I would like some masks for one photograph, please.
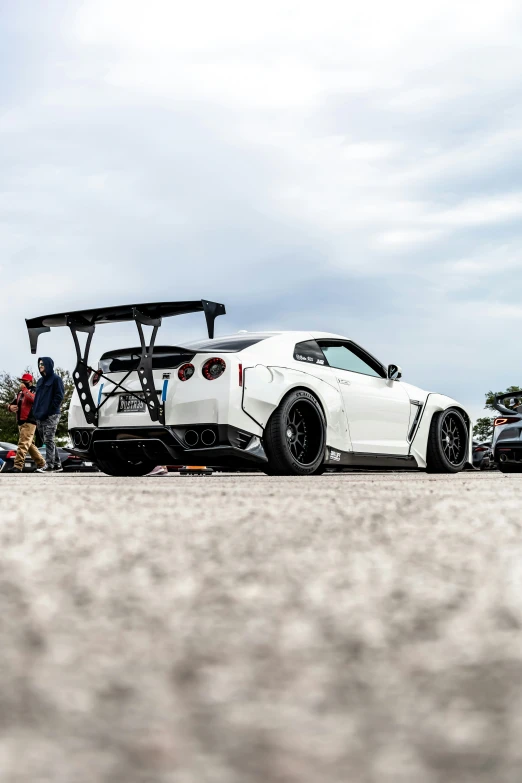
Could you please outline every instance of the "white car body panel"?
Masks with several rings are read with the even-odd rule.
[[[253,422],[241,408],[243,390],[238,381],[239,365],[236,354],[221,354],[227,364],[227,370],[223,376],[211,381],[206,380],[201,373],[201,368],[211,355],[207,353],[194,356],[193,363],[197,372],[189,381],[183,382],[178,379],[177,369],[167,370],[153,370],[156,392],[162,395],[164,382],[168,380],[165,399],[165,425],[206,424],[229,424],[241,428],[247,427],[254,434],[262,436],[262,428],[258,425],[253,427]],[[93,396],[103,404],[99,412],[99,427],[150,427],[152,423],[147,411],[123,413],[118,412],[118,404],[121,391],[109,396],[115,385],[105,380],[93,388]],[[69,416],[69,429],[76,427],[88,428],[76,390],[71,401]],[[141,394],[141,386],[135,372],[124,383],[125,390]],[[127,373],[105,373],[114,383],[121,383]],[[167,373],[171,376],[167,380],[163,376]]]
[[[399,381],[393,381],[353,372],[337,369],[335,373],[344,399],[345,409],[348,415],[353,451],[357,453],[407,455],[409,451],[409,443],[407,439],[411,416],[411,406],[408,394]]]

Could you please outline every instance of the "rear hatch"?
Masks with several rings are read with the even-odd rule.
[[[234,388],[239,392],[242,385],[236,370],[236,362],[232,360],[231,354],[236,354],[270,337],[275,333],[241,333],[214,339],[194,341],[183,346],[155,346],[152,361],[152,371],[155,391],[159,398],[167,402],[165,413],[166,424],[177,423],[218,422],[218,408],[221,403],[223,413],[228,404],[240,405],[240,399],[230,402],[230,389]],[[100,359],[99,368],[105,377],[98,381],[95,376],[90,380],[94,402],[99,408],[98,426],[123,428],[159,426],[159,422],[153,422],[146,407],[138,372],[141,355],[141,348],[108,351]],[[204,363],[212,361],[223,363],[227,370],[222,379],[210,385],[204,377]],[[187,384],[178,379],[178,372],[182,366],[193,362],[194,379]],[[230,355],[226,361],[218,357]]]
[[[98,427],[149,427],[154,424],[149,415],[137,370],[140,362],[141,348],[115,350],[104,354],[100,359],[99,368],[105,377],[98,380],[96,375],[91,380],[93,399],[99,407]],[[169,383],[177,381],[177,369],[194,358],[194,352],[183,348],[172,346],[160,346],[154,348],[153,365],[153,375],[154,387],[159,399],[166,399]]]

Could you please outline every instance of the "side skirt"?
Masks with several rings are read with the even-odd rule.
[[[374,454],[351,452],[345,452],[327,447],[327,457],[324,464],[332,467],[339,466],[366,468],[389,468],[418,469],[418,464],[413,455],[407,455],[403,456],[384,454]]]

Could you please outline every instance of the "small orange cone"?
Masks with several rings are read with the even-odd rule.
[[[185,466],[184,468],[180,469],[179,474],[182,475],[212,475],[213,472],[211,468],[207,468],[206,466]]]

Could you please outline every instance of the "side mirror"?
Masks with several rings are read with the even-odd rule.
[[[390,364],[387,369],[387,375],[388,379],[394,381],[399,380],[402,376],[402,370],[398,365]]]

